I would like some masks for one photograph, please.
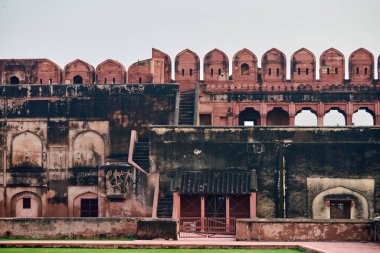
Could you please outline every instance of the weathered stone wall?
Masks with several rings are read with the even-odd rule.
[[[180,128],[172,127],[153,127],[151,134],[151,147],[150,158],[154,167],[160,172],[160,191],[163,196],[171,196],[170,187],[171,179],[176,169],[187,170],[202,170],[206,169],[221,170],[227,169],[246,170],[256,169],[258,177],[257,208],[257,216],[263,218],[283,217],[298,218],[310,218],[314,216],[320,218],[330,218],[323,214],[327,210],[318,210],[313,214],[312,208],[314,199],[318,197],[317,206],[326,205],[330,197],[348,197],[353,200],[355,204],[351,218],[369,218],[380,212],[380,175],[378,171],[378,158],[380,154],[380,145],[379,140],[380,128],[375,127],[367,128],[358,127],[322,128],[302,128],[278,127],[274,128],[260,127],[184,127]]]
[[[16,211],[23,197],[30,197],[32,201],[32,209],[27,215],[56,217],[79,216],[77,203],[81,197],[89,196],[96,197],[98,193],[98,166],[105,164],[107,160],[127,161],[129,149],[131,130],[137,130],[140,140],[146,140],[148,136],[148,126],[152,124],[163,125],[171,125],[176,123],[176,102],[178,90],[178,84],[158,85],[40,85],[0,86],[0,193],[0,216],[26,216]],[[147,192],[134,199],[139,209],[120,216],[144,216],[151,215],[151,194],[147,179],[139,179],[139,192]]]
[[[241,241],[246,240],[271,241],[372,241],[371,234],[373,223],[370,221],[362,221],[354,220],[350,221],[344,220],[311,220],[273,219],[243,219],[237,220],[236,227],[236,239]]]

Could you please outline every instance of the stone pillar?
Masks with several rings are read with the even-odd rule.
[[[317,118],[317,125],[318,127],[322,127],[323,125],[324,109],[324,104],[321,103],[321,101],[318,105]]]
[[[201,231],[204,232],[205,230],[205,197],[203,196],[201,196]]]
[[[289,105],[289,125],[291,126],[295,126],[295,106],[293,102],[292,101]]]
[[[226,226],[228,227],[230,224],[230,200],[229,196],[226,196],[225,201],[226,199]]]
[[[352,102],[348,102],[348,104],[346,106],[346,126],[351,126],[352,124],[352,123],[353,107]]]
[[[267,115],[265,114],[261,114],[260,117],[260,125],[262,126],[266,126],[267,124]]]
[[[173,219],[177,219],[177,221],[180,217],[180,196],[179,192],[173,192],[173,210],[172,217]]]
[[[346,126],[351,126],[352,124],[352,114],[351,113],[347,113],[346,118]]]
[[[256,218],[256,192],[251,192],[250,197],[250,218]]]

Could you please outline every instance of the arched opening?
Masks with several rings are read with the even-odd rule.
[[[21,192],[12,197],[11,202],[11,215],[14,217],[26,217],[24,218],[41,217],[42,215],[42,203],[41,199],[37,194],[30,192],[24,191],[26,192]]]
[[[255,126],[260,125],[260,113],[252,108],[246,108],[246,109],[242,111],[239,115],[239,125],[242,126]]]
[[[87,131],[78,135],[75,139],[73,145],[74,152],[73,163],[74,166],[83,167],[95,167],[104,163],[105,151],[105,147],[104,142],[102,138],[98,133],[91,131]]]
[[[241,66],[241,75],[249,75],[249,65],[247,63],[243,63]]]
[[[76,217],[98,217],[99,208],[98,207],[98,196],[96,193],[90,192],[86,192],[75,197],[73,205],[73,216]]]
[[[296,114],[295,119],[295,126],[317,126],[318,124],[317,115],[309,108],[304,108]]]
[[[374,113],[366,108],[361,108],[353,114],[352,119],[352,124],[356,126],[373,126],[374,124]]]
[[[13,75],[10,79],[10,84],[19,84],[20,82],[18,77],[14,76]]]
[[[287,127],[290,123],[289,116],[289,114],[281,108],[279,107],[275,107],[274,109],[268,112],[267,117],[267,125],[270,126],[286,125]]]
[[[80,75],[76,75],[75,77],[74,75],[73,82],[75,84],[83,84],[83,79]]]
[[[12,167],[25,166],[29,166],[42,167],[43,144],[39,136],[33,133],[29,132],[24,132],[15,136],[12,140]]]
[[[346,124],[346,120],[345,113],[341,110],[338,108],[332,108],[324,115],[323,120],[323,126],[345,126]]]

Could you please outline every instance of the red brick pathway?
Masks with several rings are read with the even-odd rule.
[[[262,249],[291,248],[301,248],[313,253],[380,253],[380,244],[371,243],[349,242],[267,242],[245,241],[235,241],[229,238],[225,238],[221,239],[181,239],[177,241],[159,240],[146,240],[124,241],[80,241],[76,240],[70,241],[56,241],[30,240],[0,241],[0,247],[72,247],[95,248],[239,248]]]

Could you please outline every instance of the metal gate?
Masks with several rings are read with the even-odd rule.
[[[236,233],[236,218],[227,218],[211,217],[207,218],[195,217],[185,217],[179,219],[179,237],[184,238],[197,238],[201,237],[205,238],[224,237],[235,237]]]

